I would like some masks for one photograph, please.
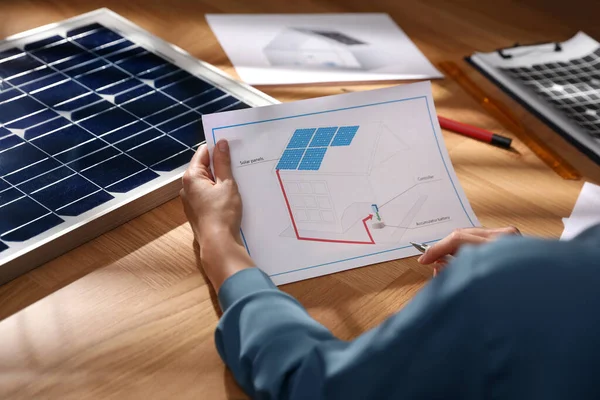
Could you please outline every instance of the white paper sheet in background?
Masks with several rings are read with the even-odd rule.
[[[244,204],[242,228],[246,245],[255,262],[277,285],[417,254],[408,241],[435,243],[456,228],[480,225],[458,181],[446,150],[437,120],[429,82],[347,94],[202,116],[210,152],[219,138],[229,139],[233,169]]]
[[[257,85],[383,80],[441,78],[442,74],[436,70],[410,39],[386,13],[353,13],[349,14],[273,14],[265,15],[207,14],[207,20],[242,80]]]
[[[564,218],[563,221],[565,227],[560,240],[570,240],[588,228],[600,223],[600,186],[585,182],[574,208],[570,218]]]

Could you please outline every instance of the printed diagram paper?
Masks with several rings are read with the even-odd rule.
[[[207,14],[208,22],[241,78],[248,83],[257,85],[382,80],[441,78],[442,76],[389,16],[383,13],[352,13],[348,14],[297,14],[293,15],[277,14],[263,15]]]
[[[560,240],[570,240],[589,228],[600,223],[600,186],[585,181],[580,194],[570,217],[563,219],[564,226],[564,230],[561,236]]]
[[[281,284],[416,254],[409,241],[435,242],[459,227],[477,226],[478,222],[457,179],[445,148],[436,116],[429,83],[420,83],[400,87],[320,98],[285,104],[202,116],[210,152],[218,139],[229,139],[234,174],[244,202],[242,229],[246,246],[258,266],[271,276],[275,283]]]

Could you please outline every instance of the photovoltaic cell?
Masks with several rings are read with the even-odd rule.
[[[17,199],[23,197],[23,193],[16,189],[12,188],[8,188],[8,189],[0,192],[0,206],[4,205]]]
[[[39,190],[43,188],[75,174],[73,170],[64,166],[62,166],[53,170],[38,176],[38,177],[29,180],[17,186],[19,190],[27,194],[30,194],[35,191]]]
[[[7,204],[1,207],[3,218],[0,218],[0,236],[2,236],[8,232],[50,213],[47,209],[29,197],[22,197],[22,198]],[[10,216],[10,218],[4,216]]]
[[[96,31],[88,34],[72,39],[80,45],[86,48],[91,50],[101,46],[118,40],[123,39],[120,35],[108,29],[102,27]]]
[[[326,153],[327,148],[308,148],[306,151],[298,168],[298,170],[319,170],[324,157]]]
[[[122,69],[124,67],[120,63],[125,60],[133,57],[139,54],[146,53],[145,49],[135,46],[131,47],[126,47],[119,51],[115,51],[108,55],[106,55],[106,60],[119,65]]]
[[[59,35],[55,35],[38,41],[26,44],[24,48],[29,51],[34,50],[50,45],[50,44],[60,42],[64,40],[65,39],[61,36]]]
[[[143,118],[151,115],[165,108],[172,106],[176,104],[174,100],[159,92],[157,91],[143,96],[125,104],[121,107],[130,113],[140,118]]]
[[[36,161],[29,165],[15,171],[4,176],[4,180],[8,182],[13,185],[16,185],[20,183],[36,177],[48,171],[56,168],[61,165],[58,161],[53,158],[43,158],[39,161]]]
[[[145,71],[152,69],[167,63],[165,60],[151,53],[146,52],[132,57],[128,55],[131,58],[124,59],[123,61],[116,63],[119,67],[134,75],[138,74]]]
[[[128,154],[148,167],[150,167],[166,158],[173,156],[186,149],[187,147],[166,135],[128,151]]]
[[[197,108],[197,111],[201,114],[209,114],[221,111],[228,108],[234,104],[238,103],[240,101],[234,97],[228,96],[223,97],[218,99],[204,106]]]
[[[57,209],[78,200],[99,190],[100,188],[92,183],[88,180],[79,175],[75,174],[65,179],[58,181],[51,185],[34,192],[29,196],[52,211],[57,211]]]
[[[42,136],[31,141],[32,144],[46,153],[50,155],[55,155],[94,139],[95,139],[93,135],[76,125],[71,125],[44,136]]]
[[[93,153],[102,148],[106,146],[104,142],[98,139],[94,139],[64,152],[58,154],[54,156],[55,159],[65,164],[75,161],[85,156]]]
[[[276,169],[289,170],[296,170],[300,162],[305,151],[304,149],[288,149],[285,150],[276,167]]]
[[[100,47],[94,50],[95,53],[100,56],[105,56],[130,47],[135,44],[125,39],[122,40],[116,41]]]
[[[59,209],[58,212],[60,215],[73,217],[78,216],[86,212],[113,199],[114,197],[105,191],[98,191],[79,200],[64,206]]]
[[[31,164],[46,158],[43,152],[29,143],[24,143],[24,144],[14,147],[1,153],[0,162],[0,175],[4,177],[6,175],[16,171],[22,168],[28,167]]]
[[[15,146],[19,144],[23,143],[23,139],[15,135],[10,135],[0,139],[0,152],[4,150],[6,150]]]
[[[78,216],[112,200],[115,193],[127,193],[160,177],[159,173],[171,171],[188,163],[199,144],[205,140],[201,122],[201,115],[229,108],[243,108],[249,106],[202,79],[190,74],[150,50],[136,44],[114,31],[95,23],[69,30],[66,34],[49,34],[47,38],[26,43],[22,49],[12,48],[0,52],[0,239],[0,252],[10,248],[12,242],[26,241],[65,222],[65,217]]]
[[[36,236],[45,231],[61,224],[64,220],[54,214],[48,214],[34,221],[35,223],[26,224],[10,232],[1,236],[3,240],[15,242],[21,242]]]
[[[299,148],[306,148],[310,142],[312,137],[316,130],[317,129],[297,129],[294,133],[287,146],[288,149]]]
[[[194,152],[190,150],[185,150],[184,152],[176,154],[176,155],[162,161],[154,165],[153,168],[158,171],[168,172],[173,170],[178,167],[184,162],[188,162],[194,154]]]
[[[184,100],[184,105],[190,108],[194,109],[213,101],[221,97],[226,95],[225,92],[218,89],[211,89],[204,92],[185,101]]]
[[[359,126],[344,126],[339,128],[330,146],[349,146],[351,143],[359,128]]]
[[[84,53],[86,51],[79,47],[69,42],[64,42],[50,47],[42,48],[38,50],[32,52],[32,56],[33,55],[42,61],[46,63],[53,63],[65,59],[79,55]]]
[[[18,87],[22,85],[54,74],[56,72],[51,69],[47,67],[43,67],[21,74],[15,76],[7,79],[6,82],[13,87]]]
[[[10,78],[16,75],[22,74],[26,72],[34,69],[43,66],[43,64],[34,58],[27,54],[24,53],[15,58],[5,61],[0,64],[0,77],[6,79]]]
[[[31,97],[23,97],[0,104],[1,109],[0,116],[0,124],[10,122],[42,110],[44,106]]]

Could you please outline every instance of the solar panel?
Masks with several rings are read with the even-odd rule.
[[[346,127],[340,127],[335,136],[330,146],[349,146],[351,143],[359,128],[359,126],[348,126]]]
[[[333,127],[307,128],[296,129],[289,141],[275,169],[284,170],[298,170],[315,171],[319,170],[327,150],[329,147],[338,146],[349,146],[358,130],[360,126],[344,126],[338,127]]]
[[[310,142],[313,135],[317,129],[311,128],[313,129],[297,129],[294,133],[287,146],[287,148],[306,148]]]
[[[324,128],[319,128],[316,132],[311,141],[309,147],[325,147],[329,146],[334,135],[338,128],[336,127],[328,127]]]
[[[502,71],[539,95],[547,101],[590,135],[595,138],[600,138],[600,47],[593,52],[583,57],[572,59],[567,62],[558,62],[535,64],[529,67],[502,68]]]
[[[306,151],[298,168],[298,170],[319,170],[321,164],[325,155],[327,148],[310,148],[306,150]]]
[[[300,162],[305,151],[304,149],[288,149],[284,151],[284,152],[277,165],[276,169],[280,169],[293,170],[297,169]]]
[[[24,33],[0,43],[0,284],[106,230],[177,195],[180,178],[195,150],[205,140],[201,122],[201,115],[270,104],[275,101],[255,90],[238,82],[155,37],[108,10],[100,10],[55,25]]]

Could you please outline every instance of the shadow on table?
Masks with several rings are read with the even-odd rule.
[[[162,274],[163,282],[151,279],[156,276],[161,277],[161,271],[149,270],[147,260],[152,258],[152,252],[162,252],[179,244],[183,247],[188,246],[189,241],[167,236],[167,241],[160,239],[187,222],[177,199],[165,204],[80,246],[73,250],[5,284],[0,287],[0,321],[20,311],[36,302],[98,270],[113,267],[128,271],[150,286],[165,286],[175,281],[182,275],[189,272],[184,268],[193,268],[190,253],[190,263],[174,262],[168,274]]]

